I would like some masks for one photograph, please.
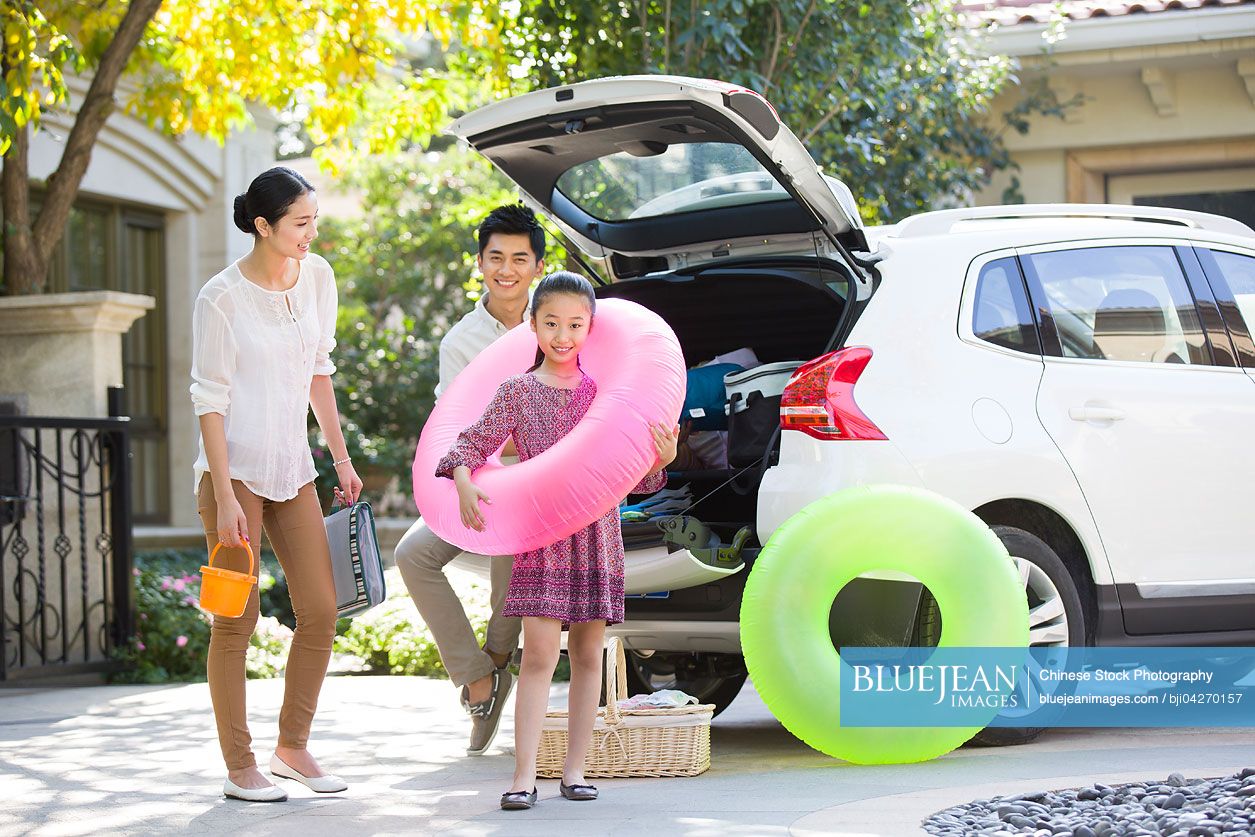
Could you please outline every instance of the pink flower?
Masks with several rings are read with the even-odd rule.
[[[167,577],[162,579],[161,590],[170,590],[172,586],[173,582],[170,578]]]
[[[186,586],[186,582],[181,578],[174,581],[172,586],[175,592],[182,592]]]
[[[188,638],[184,635],[179,635],[176,639],[176,646],[180,648],[186,646],[188,642]]]
[[[137,641],[136,645],[136,649],[141,652],[146,650],[145,644],[141,641]]]
[[[137,568],[133,568],[133,575],[138,577],[141,573],[139,569]]]
[[[197,601],[196,597],[190,595],[183,598],[183,603],[186,605],[195,607],[197,605]]]

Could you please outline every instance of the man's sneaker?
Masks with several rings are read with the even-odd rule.
[[[468,755],[481,755],[490,747],[497,733],[507,700],[514,683],[514,677],[507,667],[493,670],[492,693],[487,700],[475,704],[466,703],[472,722],[472,728],[470,742],[466,751]]]

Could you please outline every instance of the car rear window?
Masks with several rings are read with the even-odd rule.
[[[973,317],[973,332],[977,338],[1004,348],[1041,355],[1041,348],[1027,292],[1014,256],[988,262],[981,270],[975,295]]]
[[[556,186],[562,194],[590,215],[604,221],[619,221],[731,206],[791,200],[787,193],[750,152],[739,144],[710,142],[680,142],[668,144],[652,141],[624,143],[624,150],[576,165],[557,177]]]

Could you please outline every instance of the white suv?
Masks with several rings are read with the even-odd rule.
[[[1240,222],[1217,216],[1161,208],[1085,205],[984,207],[925,213],[886,227],[863,228],[848,188],[823,174],[765,100],[751,91],[712,81],[657,76],[604,79],[528,94],[470,113],[452,131],[493,161],[593,262],[589,269],[607,282],[598,295],[642,302],[673,325],[691,365],[746,347],[764,364],[801,363],[783,391],[763,392],[779,431],[769,436],[754,464],[672,474],[671,487],[689,485],[695,502],[666,537],[651,523],[626,525],[628,601],[626,623],[612,628],[632,651],[631,678],[636,689],[677,686],[726,707],[745,680],[738,625],[742,589],[759,547],[783,521],[814,500],[859,483],[896,483],[925,487],[969,507],[1001,537],[1020,568],[1030,606],[1032,644],[1251,644],[1255,635],[1255,395],[1255,234]],[[935,641],[939,616],[920,585],[886,577],[862,579],[837,597],[830,628],[836,645]],[[1016,730],[987,730],[987,737],[1013,740]]]

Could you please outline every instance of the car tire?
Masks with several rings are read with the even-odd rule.
[[[1013,526],[996,525],[991,527],[1017,563],[1026,562],[1032,566],[1022,570],[1030,614],[1030,646],[1068,645],[1081,646],[1086,645],[1088,636],[1084,609],[1076,583],[1067,567],[1051,547],[1035,535]],[[968,743],[973,746],[1010,746],[1028,743],[1040,736],[1045,728],[1037,727],[989,727],[976,734]],[[1061,610],[1062,623],[1054,613]]]
[[[738,655],[711,653],[685,653],[657,652],[647,655],[631,650],[624,650],[627,662],[626,677],[629,695],[648,694],[663,689],[677,689],[698,698],[700,703],[715,705],[714,715],[718,715],[731,704],[740,692],[747,677],[742,658]]]

